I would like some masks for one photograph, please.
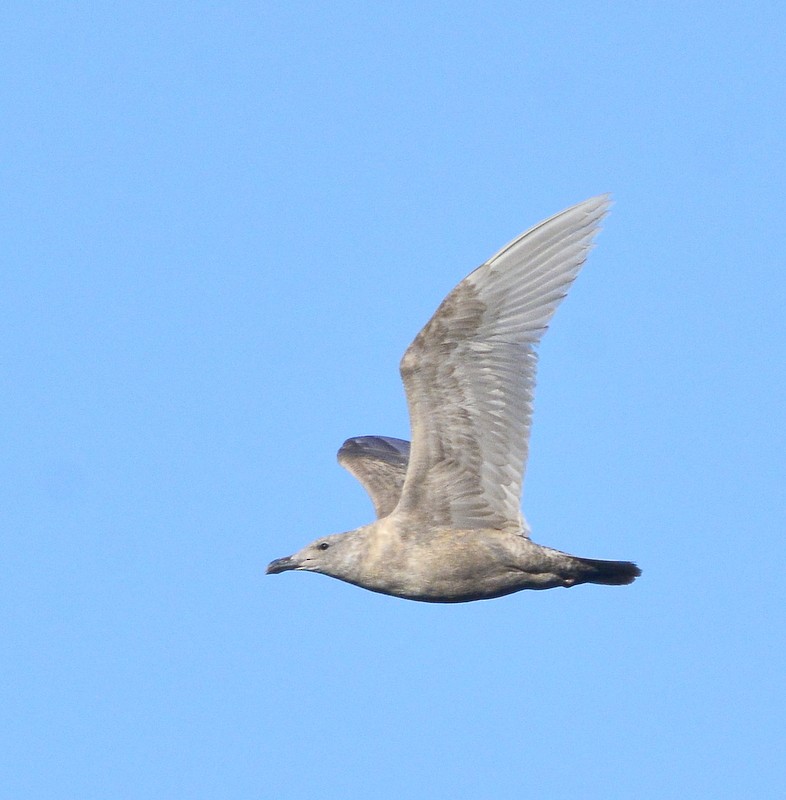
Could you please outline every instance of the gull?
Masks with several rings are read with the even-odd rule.
[[[626,585],[642,573],[634,563],[577,557],[533,542],[519,504],[528,452],[537,361],[536,346],[583,264],[611,200],[604,194],[570,207],[519,236],[470,274],[451,291],[403,355],[400,367],[410,415],[412,442],[380,435],[349,438],[339,450],[338,461],[363,483],[375,507],[377,520],[354,530],[320,537],[293,555],[271,561],[267,573],[295,570],[320,573],[377,592],[416,601],[451,603],[495,598],[525,589],[545,589],[583,584]]]

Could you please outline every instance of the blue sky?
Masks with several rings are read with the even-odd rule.
[[[784,785],[784,528],[786,521],[786,267],[784,254],[786,101],[783,3],[339,3],[4,3],[0,15],[0,329],[2,342],[0,452],[1,797],[15,798],[596,798],[773,797]],[[361,488],[333,460],[348,435],[409,433],[397,360],[442,298],[462,277],[526,227],[586,197],[608,190],[616,202],[589,261],[543,342],[524,507],[536,541],[589,557],[636,559],[645,573],[633,586],[527,592],[475,605],[429,606],[373,594],[317,575],[264,576],[265,564],[318,536],[370,522],[372,509]]]

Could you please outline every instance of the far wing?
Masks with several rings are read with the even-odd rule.
[[[358,479],[370,495],[378,517],[387,516],[398,503],[405,477],[409,457],[410,445],[408,441],[391,437],[373,436],[363,436],[349,439],[342,445],[337,455],[339,463]]]
[[[520,495],[528,449],[537,359],[535,349],[553,315],[584,262],[600,222],[610,204],[606,195],[585,201],[549,219],[521,235],[457,285],[408,348],[400,365],[407,396],[412,430],[411,457],[397,512],[428,521],[430,525],[470,529],[486,528],[527,530],[520,511]]]

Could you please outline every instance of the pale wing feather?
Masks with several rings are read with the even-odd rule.
[[[520,510],[521,487],[527,457],[537,359],[535,350],[553,314],[583,264],[601,220],[610,204],[608,196],[599,196],[567,209],[518,237],[471,274],[451,292],[405,353],[400,366],[408,402],[412,432],[409,466],[396,513],[417,514],[434,527],[518,529],[529,535]]]
[[[394,509],[399,500],[404,482],[409,457],[410,445],[408,441],[391,437],[375,436],[362,436],[346,440],[338,452],[337,457],[340,464],[359,480],[368,493],[373,503],[378,518],[386,516]]]

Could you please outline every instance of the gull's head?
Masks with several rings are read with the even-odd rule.
[[[291,556],[276,559],[269,564],[266,571],[267,574],[275,574],[290,570],[307,571],[316,572],[347,580],[356,568],[359,558],[359,546],[363,538],[362,529],[355,531],[321,537]]]

